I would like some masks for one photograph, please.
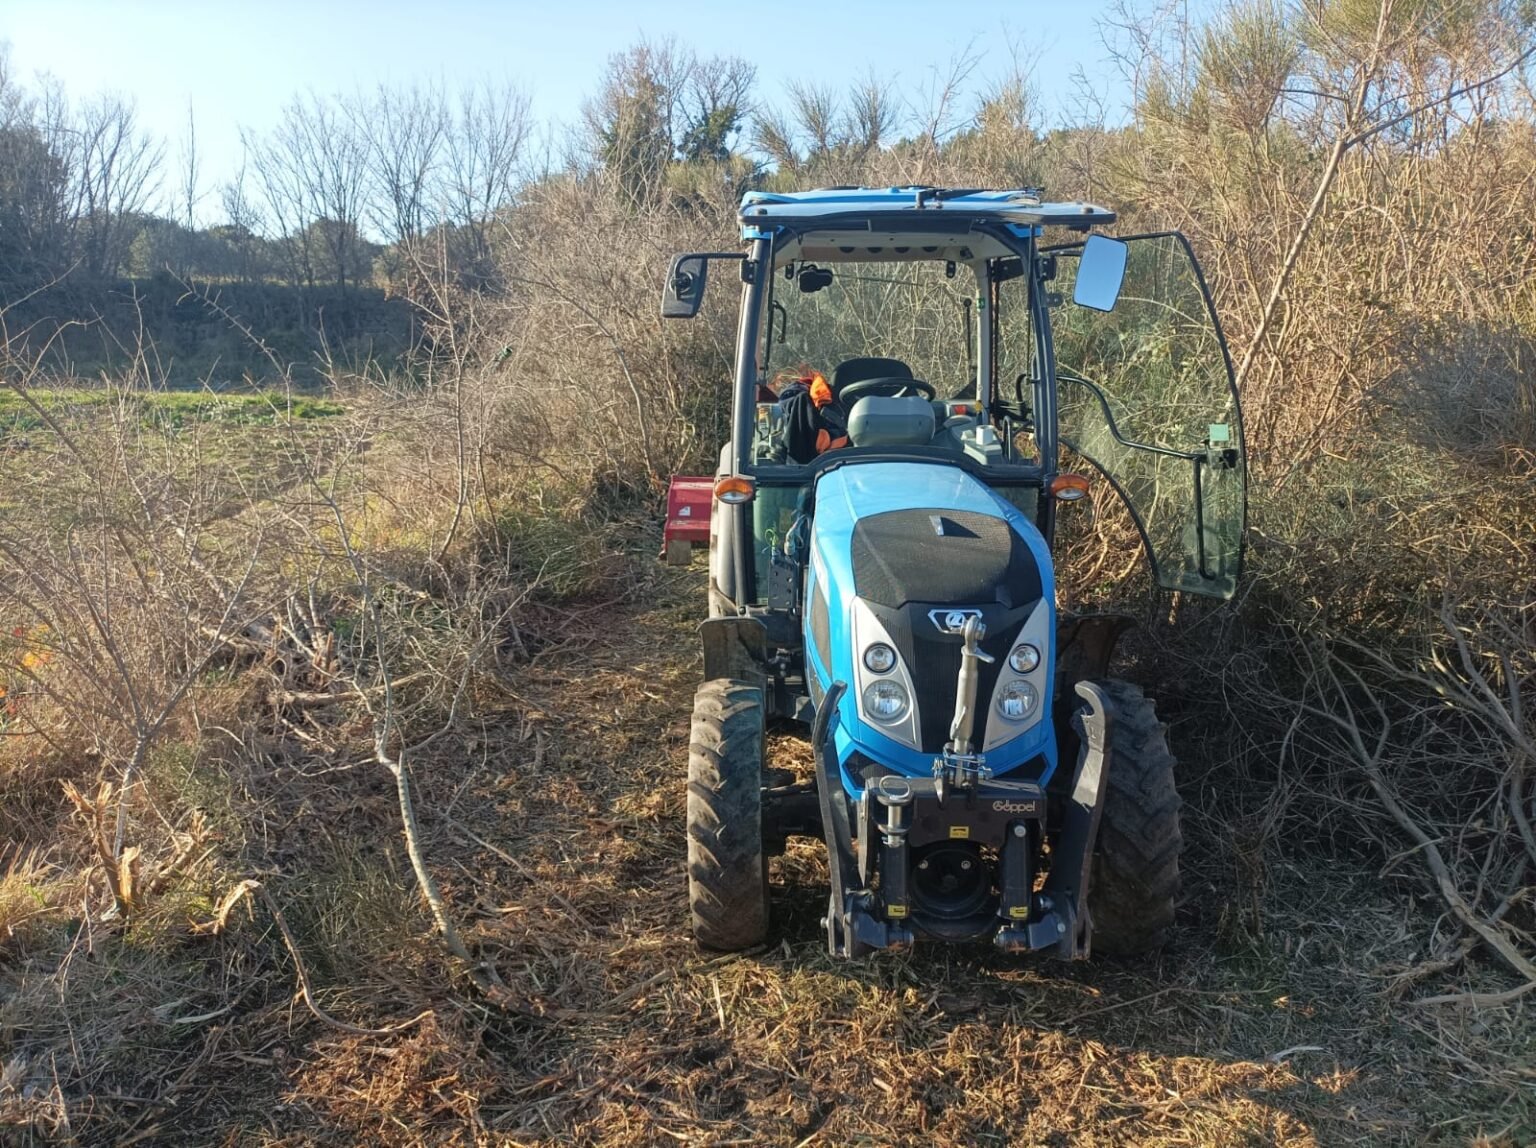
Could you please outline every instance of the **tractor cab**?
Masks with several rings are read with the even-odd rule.
[[[1113,769],[1151,771],[1177,813],[1168,755],[1116,763],[1113,729],[1137,730],[1142,758],[1150,705],[1135,687],[1101,680],[1124,618],[1058,617],[1052,552],[1058,508],[1087,494],[1091,467],[1126,501],[1160,586],[1230,598],[1241,566],[1245,503],[1241,425],[1229,359],[1203,279],[1187,242],[1175,233],[1113,238],[1092,231],[1114,223],[1113,212],[1089,204],[1044,202],[1037,192],[922,188],[747,194],[740,207],[743,251],[678,255],[663,288],[663,315],[688,319],[700,310],[711,269],[732,264],[742,282],[731,425],[711,487],[696,478],[686,541],[669,504],[668,555],[684,553],[708,513],[710,619],[702,625],[705,667],[690,756],[690,883],[696,936],[719,949],[757,943],[768,929],[764,858],[795,833],[824,837],[830,854],[829,947],[846,955],[909,943],[918,936],[951,940],[990,935],[1001,948],[1086,955],[1096,919],[1103,944],[1133,946],[1166,926],[1147,923],[1172,908],[1165,870],[1115,879],[1148,882],[1136,910],[1088,893]],[[809,729],[817,776],[776,786],[762,759],[761,725],[774,714]],[[1144,869],[1167,858],[1118,860]]]

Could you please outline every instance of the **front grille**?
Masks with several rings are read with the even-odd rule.
[[[939,753],[948,741],[954,717],[954,705],[963,645],[959,639],[941,635],[935,630],[929,635],[922,635],[922,626],[927,620],[925,611],[912,639],[910,667],[920,706],[920,734],[923,751]],[[996,660],[991,664],[983,663],[979,668],[977,698],[978,711],[972,733],[975,745],[982,745],[990,700],[1001,667],[1024,621],[1022,616],[1011,627],[999,632],[990,624],[981,649]]]
[[[922,751],[938,754],[949,740],[963,645],[961,637],[940,632],[929,617],[929,612],[939,607],[932,603],[911,603],[897,610],[870,603],[870,607],[895,642],[912,678],[919,711],[919,731]],[[1028,601],[1014,610],[992,603],[979,606],[987,633],[980,646],[995,662],[981,664],[977,696],[977,714],[972,735],[975,746],[983,743],[990,712],[989,701],[1000,671],[1035,603]]]

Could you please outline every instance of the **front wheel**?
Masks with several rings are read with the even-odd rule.
[[[1179,857],[1182,841],[1179,819],[1180,799],[1175,786],[1173,759],[1153,704],[1138,687],[1118,680],[1099,683],[1114,706],[1107,791],[1099,825],[1088,898],[1093,927],[1093,949],[1112,955],[1132,955],[1150,952],[1165,944],[1172,926],[1180,884]]]
[[[762,794],[764,754],[764,717],[762,691],[758,686],[731,678],[703,682],[696,694],[690,738],[687,809],[689,901],[694,935],[700,946],[732,952],[761,943],[767,935],[769,908],[767,865],[762,836]]]

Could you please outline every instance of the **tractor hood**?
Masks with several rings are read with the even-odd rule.
[[[817,481],[811,538],[804,643],[811,696],[818,704],[833,681],[847,682],[834,735],[837,758],[851,792],[862,787],[861,769],[871,762],[913,776],[929,776],[951,733],[965,620],[978,615],[987,628],[980,648],[994,660],[982,668],[973,743],[995,775],[1030,767],[1024,775],[1047,780],[1057,758],[1050,712],[1055,614],[1052,569],[1045,540],[1018,509],[956,465],[902,462],[849,463],[823,473]],[[1034,697],[1028,714],[1010,719],[999,709],[1000,691],[1010,686]],[[871,690],[907,698],[899,713],[877,714]],[[1022,670],[1009,663],[1009,655],[1024,644],[1034,646],[1039,664]],[[888,669],[864,654],[877,642],[896,651],[896,664]]]

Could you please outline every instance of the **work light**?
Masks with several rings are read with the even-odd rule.
[[[870,717],[883,724],[894,724],[906,717],[910,704],[909,694],[899,681],[887,679],[875,681],[865,688],[862,696],[864,712]]]
[[[996,708],[1002,717],[1010,721],[1019,721],[1028,717],[1036,707],[1038,696],[1033,686],[1025,681],[1012,681],[1003,686],[997,693]]]

